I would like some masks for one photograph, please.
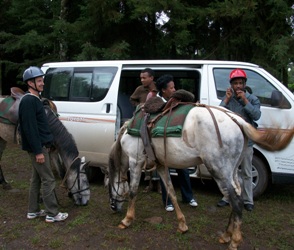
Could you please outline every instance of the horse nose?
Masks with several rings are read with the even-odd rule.
[[[116,204],[112,202],[110,205],[112,211],[117,212],[117,208]]]

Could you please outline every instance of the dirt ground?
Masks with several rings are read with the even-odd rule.
[[[184,234],[177,233],[177,220],[174,212],[167,213],[162,206],[160,193],[154,192],[144,193],[145,184],[143,179],[140,186],[140,191],[136,205],[136,220],[128,229],[122,230],[117,227],[125,215],[127,204],[124,204],[124,209],[122,213],[115,214],[110,209],[107,190],[103,185],[103,178],[97,178],[91,185],[91,200],[87,207],[76,207],[68,197],[66,191],[59,186],[60,182],[58,178],[56,190],[60,205],[60,210],[68,212],[70,217],[64,222],[48,224],[41,218],[30,220],[26,220],[29,181],[31,169],[27,154],[23,152],[15,145],[9,145],[8,149],[4,154],[2,161],[2,168],[6,178],[12,186],[11,190],[4,190],[0,186],[0,249],[126,249],[201,249],[210,250],[227,249],[227,245],[218,244],[218,235],[225,229],[230,211],[229,207],[217,209],[216,204],[221,196],[214,182],[207,180],[192,180],[193,191],[199,204],[198,208],[192,208],[187,204],[180,204],[190,230]],[[244,211],[242,228],[243,236],[243,241],[239,249],[244,250],[250,249],[259,250],[278,249],[285,250],[294,248],[294,221],[293,217],[294,205],[294,184],[285,186],[273,186],[268,192],[255,202],[255,208],[253,212]],[[173,177],[179,201],[181,199],[177,179]]]

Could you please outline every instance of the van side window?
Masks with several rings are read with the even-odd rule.
[[[262,106],[275,107],[285,109],[290,109],[291,105],[281,92],[276,89],[269,81],[262,76],[253,71],[249,70],[245,70],[247,77],[247,81],[246,86],[250,87],[254,95],[258,97],[260,101]],[[230,85],[229,80],[229,74],[234,69],[215,68],[213,71],[215,83],[216,84],[217,96],[221,100],[225,94],[226,90]]]
[[[44,80],[45,84],[43,96],[51,100],[70,101],[90,102],[95,101],[99,101],[103,100],[107,93],[117,72],[117,67],[103,67],[77,68],[69,67],[67,68],[52,68],[48,69]]]
[[[51,100],[68,100],[69,90],[70,83],[73,70],[73,69],[68,68],[66,69],[62,68],[58,68],[60,69],[49,69],[46,73],[44,80],[45,85],[44,88],[43,96]]]
[[[90,96],[91,85],[92,79],[92,72],[87,72],[89,73],[74,73],[73,78],[72,84],[71,85],[71,89],[70,93],[71,93],[70,97],[73,98],[89,98]]]
[[[91,97],[92,100],[102,100],[106,95],[108,91],[113,79],[115,75],[115,73],[111,72],[102,72],[98,70],[95,70],[93,74],[93,85]]]

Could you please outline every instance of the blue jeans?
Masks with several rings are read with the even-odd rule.
[[[190,181],[189,170],[187,169],[176,169],[176,171],[178,174],[178,175],[180,186],[181,193],[182,197],[182,201],[185,203],[189,203],[193,198],[193,194]],[[166,201],[167,195],[167,193],[162,180],[160,178],[160,182],[162,190],[162,199],[164,206],[168,205],[172,205],[172,203],[169,197],[168,198]]]

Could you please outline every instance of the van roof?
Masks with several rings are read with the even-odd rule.
[[[175,65],[175,64],[184,66],[185,65],[190,65],[200,66],[205,64],[208,65],[228,65],[233,66],[240,67],[244,66],[259,67],[258,65],[250,63],[237,61],[233,61],[211,60],[119,60],[109,61],[79,61],[57,62],[52,62],[44,63],[42,67],[70,67],[68,66],[77,67],[82,67],[105,66],[113,66],[122,65],[122,67],[127,66],[137,66],[148,67],[148,65]]]

